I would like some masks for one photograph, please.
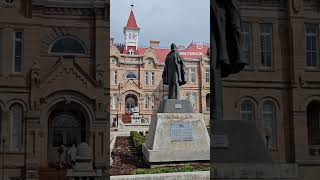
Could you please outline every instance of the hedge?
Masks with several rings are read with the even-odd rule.
[[[131,137],[134,145],[138,152],[138,153],[142,153],[142,144],[145,142],[146,138],[142,135],[139,133],[135,131],[131,131],[130,134]]]
[[[194,167],[190,165],[183,165],[185,166],[169,167],[161,167],[148,169],[144,168],[140,168],[136,170],[135,170],[134,174],[151,174],[166,173],[183,172],[201,171],[207,171],[211,169],[208,167]]]

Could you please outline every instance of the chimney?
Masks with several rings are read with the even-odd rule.
[[[180,44],[177,48],[181,50],[185,50],[187,48],[185,46],[181,45]]]
[[[150,43],[150,47],[155,48],[159,48],[160,44],[160,41],[151,40]]]

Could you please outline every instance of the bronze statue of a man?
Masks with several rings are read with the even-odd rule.
[[[211,36],[211,47],[209,53],[211,60],[212,73],[210,78],[213,96],[210,96],[210,102],[212,102],[212,109],[211,118],[214,120],[210,122],[218,121],[222,120],[223,112],[222,108],[223,102],[222,98],[223,96],[223,91],[222,78],[227,77],[231,74],[235,74],[240,72],[247,64],[244,60],[241,51],[241,19],[239,7],[238,0],[211,0],[210,6],[211,24],[210,22]]]
[[[162,76],[164,85],[169,85],[169,93],[168,98],[171,99],[179,99],[179,86],[186,84],[185,73],[185,66],[183,60],[183,59],[179,54],[177,50],[177,46],[173,43],[171,45],[171,52],[167,55],[165,63],[165,65]]]
[[[240,38],[241,34],[241,21],[239,8],[237,0],[211,0],[211,28],[213,37],[215,41],[214,45],[217,51],[217,55],[216,59],[219,64],[221,72],[221,77],[226,77],[231,74],[235,74],[240,72],[244,67],[247,63],[243,59],[241,55],[241,42]]]

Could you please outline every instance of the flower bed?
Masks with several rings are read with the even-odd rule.
[[[209,164],[198,163],[194,163],[185,165],[166,167],[150,168],[144,160],[141,150],[139,150],[146,138],[140,134],[136,132],[130,137],[117,137],[113,151],[112,150],[113,165],[110,170],[111,176],[122,175],[146,174],[166,173],[175,172],[185,172],[196,171],[209,170]]]

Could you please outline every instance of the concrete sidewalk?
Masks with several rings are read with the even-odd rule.
[[[129,175],[115,176],[111,176],[110,180],[209,180],[210,178],[210,171],[197,171],[195,172],[187,172],[171,173],[155,174],[151,174],[133,175]]]

